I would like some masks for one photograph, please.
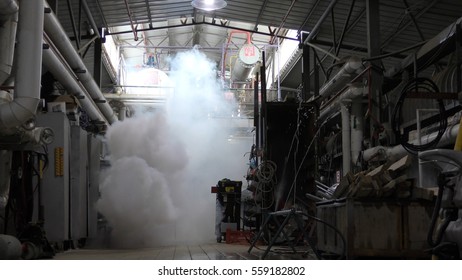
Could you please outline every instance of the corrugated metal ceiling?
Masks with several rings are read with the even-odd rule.
[[[126,32],[117,36],[121,45],[129,45],[148,44],[152,46],[172,47],[200,45],[204,48],[218,48],[223,47],[233,27],[260,32],[253,34],[253,39],[260,44],[270,44],[272,37],[265,34],[282,29],[280,34],[284,35],[284,28],[309,31],[315,26],[331,1],[323,0],[228,0],[228,5],[223,9],[211,12],[193,9],[189,0],[85,0],[89,6],[97,25],[108,28],[110,32]],[[462,15],[462,1],[444,0],[389,0],[380,2],[380,32],[378,36],[382,46],[382,53],[393,52],[433,37]],[[338,44],[351,8],[351,13],[339,53],[340,57],[354,54],[367,58],[367,31],[366,0],[338,0],[331,14],[321,25],[315,38],[321,48],[333,52],[332,44]],[[60,20],[70,35],[72,34],[67,1],[61,1],[59,7]],[[392,57],[384,60],[384,65],[388,66],[399,61],[399,57]],[[138,31],[136,35],[145,40],[141,43],[134,40],[135,35],[130,24],[137,30],[150,29],[154,30]],[[73,3],[74,11],[77,14],[79,0],[67,0]],[[245,36],[236,36],[232,42],[245,42]],[[324,61],[326,68],[331,65],[331,57],[325,57]],[[220,54],[210,54],[218,63]],[[414,24],[411,15],[415,18],[416,24]],[[402,56],[411,52],[403,52]]]

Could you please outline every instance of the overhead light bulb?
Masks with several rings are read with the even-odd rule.
[[[207,11],[211,11],[221,9],[227,6],[227,2],[223,0],[193,0],[191,3],[191,4],[194,8],[203,10]]]

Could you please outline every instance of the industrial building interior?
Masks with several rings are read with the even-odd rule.
[[[460,259],[462,255],[462,184],[461,180],[462,154],[461,110],[462,78],[462,1],[439,0],[125,0],[0,0],[0,259],[420,259]]]

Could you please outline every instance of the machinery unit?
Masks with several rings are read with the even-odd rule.
[[[419,153],[419,158],[423,160],[420,164],[428,164],[439,170],[438,181],[438,194],[434,206],[431,224],[428,231],[427,241],[433,255],[440,259],[462,259],[462,180],[461,176],[462,160],[462,153],[458,151],[442,149],[435,149]]]
[[[226,233],[227,229],[235,231],[241,229],[241,199],[242,181],[232,181],[228,179],[223,179],[218,182],[216,186],[212,188],[211,192],[216,194],[216,216],[215,233],[217,242],[221,242],[223,238],[226,240]]]
[[[50,242],[62,243],[69,240],[70,234],[70,182],[71,177],[69,172],[70,168],[70,153],[71,149],[70,136],[70,125],[65,112],[52,112],[50,113],[38,115],[37,122],[41,124],[45,123],[51,127],[55,132],[55,140],[47,147],[49,154],[49,167],[45,170],[42,182],[41,199],[42,205],[47,206],[43,208],[44,225],[44,229]]]

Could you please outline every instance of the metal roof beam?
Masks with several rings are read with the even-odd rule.
[[[392,41],[400,34],[405,30],[412,24],[412,20],[410,20],[402,27],[400,27],[393,31],[391,35],[386,39],[383,42],[381,48],[383,49],[389,45],[391,41]],[[422,16],[424,14],[438,2],[438,0],[433,0],[432,2],[423,9],[416,15],[414,17],[416,20]]]

